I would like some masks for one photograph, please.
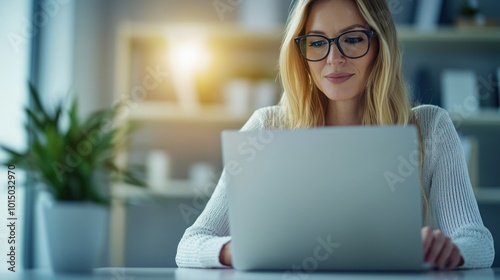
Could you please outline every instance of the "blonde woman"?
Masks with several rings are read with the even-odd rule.
[[[419,130],[421,161],[421,188],[424,213],[433,212],[438,229],[423,225],[421,233],[425,260],[437,269],[471,268],[490,267],[494,258],[493,239],[488,229],[484,227],[472,189],[458,136],[447,112],[435,106],[420,106],[411,108],[402,74],[401,61],[395,27],[385,0],[297,0],[289,19],[280,55],[280,75],[284,92],[279,105],[257,110],[241,130],[276,129],[292,129],[325,126],[368,125],[400,125],[415,124]],[[220,267],[231,266],[231,239],[229,230],[226,194],[226,176],[224,172],[215,191],[203,212],[192,226],[187,229],[179,245],[176,260],[179,267]]]

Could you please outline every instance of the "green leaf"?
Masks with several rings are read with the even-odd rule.
[[[38,129],[44,129],[44,127],[43,120],[40,120],[32,110],[28,108],[25,109],[25,110],[30,120],[35,124]]]
[[[124,181],[137,186],[145,186],[145,183],[128,170],[122,170],[113,164],[114,156],[118,149],[123,148],[125,144],[117,141],[125,141],[132,127],[125,124],[116,125],[106,130],[102,129],[103,123],[113,121],[122,103],[111,108],[94,112],[87,117],[80,119],[78,115],[78,106],[77,99],[67,97],[66,101],[57,102],[52,115],[43,105],[40,94],[34,85],[29,83],[29,91],[33,106],[25,109],[28,122],[25,126],[26,131],[32,136],[26,148],[21,151],[15,151],[10,148],[0,145],[7,155],[4,165],[14,164],[18,167],[31,171],[36,180],[44,183],[56,199],[71,201],[91,201],[108,205],[110,200],[106,196],[110,191],[98,182],[95,173],[100,172],[110,172],[111,178]],[[62,120],[69,120],[68,129],[62,130]],[[68,109],[66,109],[67,99],[71,102]]]
[[[63,110],[64,104],[62,100],[56,108],[56,111],[54,116],[53,121],[55,124],[59,124],[60,117]]]
[[[12,164],[16,165],[19,167],[26,166],[27,161],[24,159],[26,159],[26,155],[24,153],[20,153],[13,150],[5,146],[1,145],[0,144],[0,149],[5,150],[3,151],[7,153],[8,158],[3,163],[3,165],[8,166],[6,165]]]
[[[53,160],[61,158],[66,154],[63,138],[61,138],[58,132],[56,127],[46,127],[45,129],[47,152],[48,159],[53,159]]]
[[[80,132],[80,126],[78,118],[77,106],[77,102],[76,99],[77,98],[73,99],[69,112],[69,116],[70,126],[68,131],[71,138],[72,137],[76,135]]]
[[[49,118],[49,117],[42,104],[39,97],[39,93],[35,86],[30,82],[29,84],[29,88],[30,96],[32,99],[35,107],[35,111],[37,111],[41,113],[47,118]]]
[[[126,183],[140,187],[147,187],[147,183],[144,181],[134,176],[131,172],[127,171],[123,171],[123,175],[124,177],[123,179]]]

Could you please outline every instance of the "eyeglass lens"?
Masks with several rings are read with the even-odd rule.
[[[355,31],[349,32],[342,35],[338,38],[338,46],[345,57],[354,58],[361,57],[367,53],[369,45],[369,39],[366,33],[362,32]],[[300,50],[307,60],[322,60],[327,56],[330,50],[330,45],[326,37],[314,35],[307,35],[309,36],[302,37],[299,42]]]

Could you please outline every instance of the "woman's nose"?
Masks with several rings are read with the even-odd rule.
[[[335,43],[331,43],[330,46],[330,51],[327,57],[327,63],[330,64],[336,64],[341,63],[345,61],[345,58]]]

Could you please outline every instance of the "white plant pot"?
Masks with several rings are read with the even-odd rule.
[[[103,249],[104,242],[107,235],[108,229],[109,210],[104,206],[91,203],[77,202],[62,202],[56,201],[56,202],[43,206],[43,213],[47,240],[52,266],[55,272],[88,273],[96,266]]]

